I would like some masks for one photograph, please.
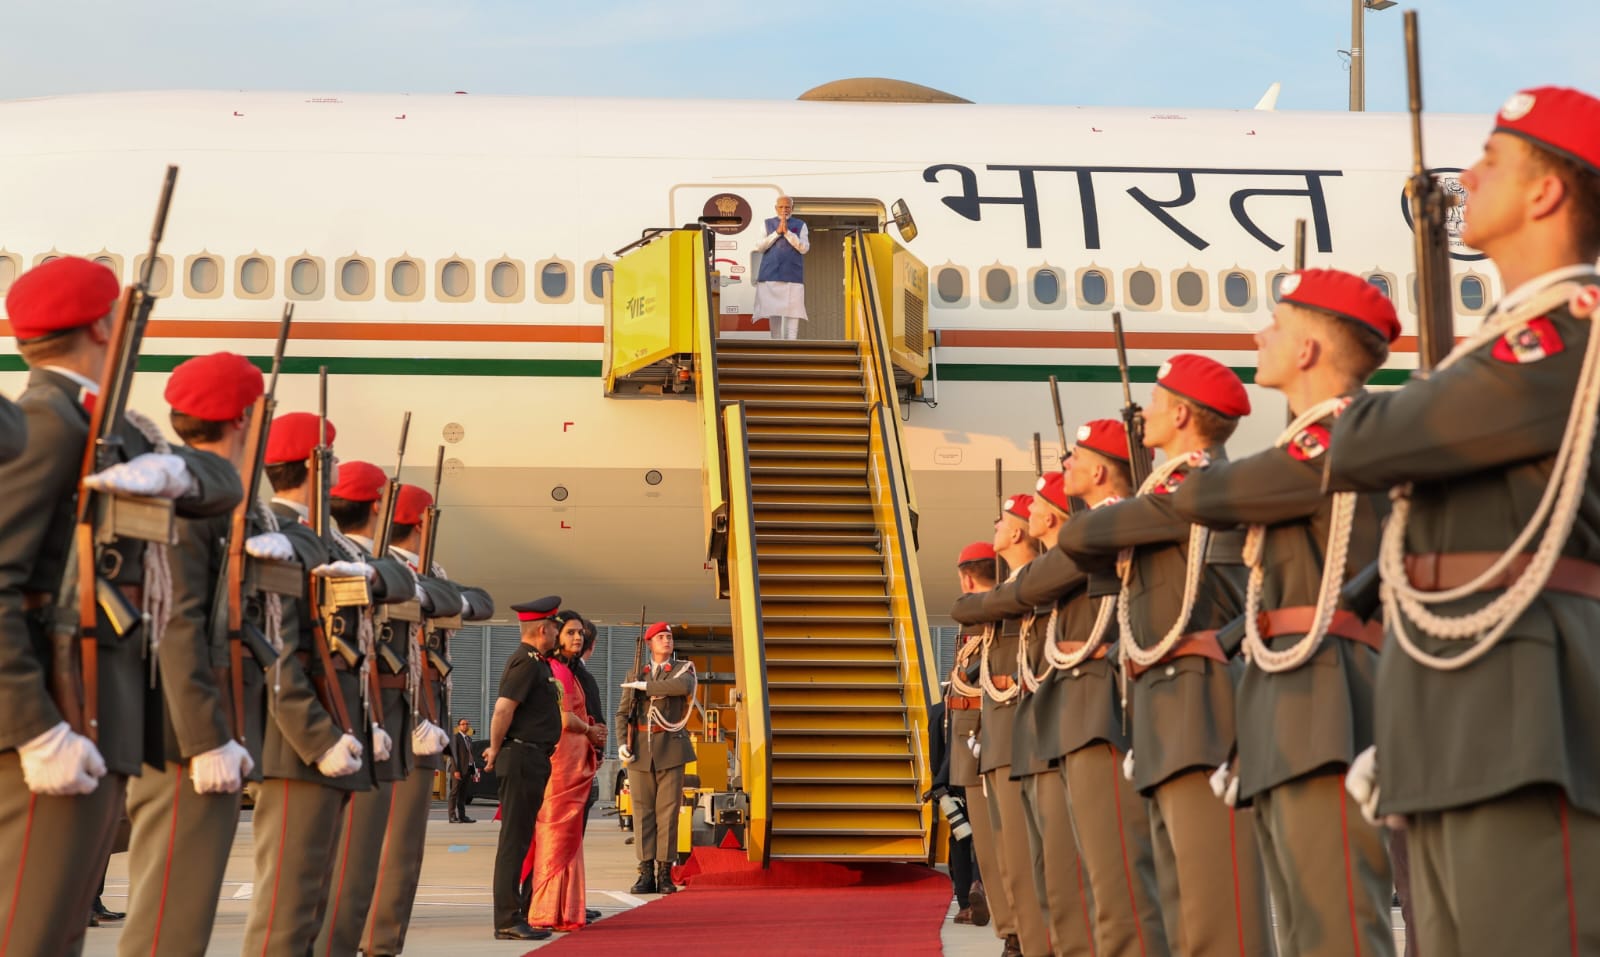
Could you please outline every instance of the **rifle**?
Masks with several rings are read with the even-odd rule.
[[[1052,375],[1048,378],[1059,443],[1059,456],[1063,463],[1068,454],[1068,447],[1057,380],[1056,376]]]
[[[420,688],[424,716],[439,725],[431,671],[437,670],[442,678],[447,677],[451,669],[442,652],[431,647],[428,632],[438,634],[446,630],[441,619],[433,618],[426,621],[418,628],[417,637],[421,665]],[[419,529],[421,540],[418,564],[418,574],[432,574],[438,527],[439,513],[438,502],[441,491],[445,449],[441,444],[438,449],[432,502],[425,508]]]
[[[646,629],[646,606],[642,604],[640,618],[640,634],[637,640],[633,676],[633,680],[644,680],[646,665],[646,643],[644,636]],[[635,689],[628,689],[635,694],[628,718],[628,724],[625,730],[627,749],[636,756],[638,714],[642,695]]]
[[[1438,365],[1454,346],[1455,341],[1452,308],[1446,216],[1451,200],[1424,163],[1422,135],[1422,100],[1417,12],[1407,10],[1404,15],[1404,34],[1406,47],[1409,109],[1412,135],[1412,170],[1405,186],[1413,223],[1414,253],[1417,277],[1417,340],[1420,372],[1426,373]],[[1350,578],[1341,591],[1341,604],[1364,619],[1370,619],[1381,602],[1381,578],[1376,561]]]
[[[1124,400],[1124,404],[1121,415],[1125,426],[1129,448],[1129,460],[1132,483],[1135,491],[1141,488],[1152,471],[1151,458],[1143,443],[1144,429],[1141,407],[1134,402],[1131,393],[1130,369],[1126,355],[1125,339],[1121,323],[1120,312],[1113,311],[1112,320],[1115,345]]]
[[[997,523],[1003,521],[1004,515],[1003,467],[1001,457],[995,459],[995,491],[997,507]],[[997,585],[1004,581],[1002,560],[997,550],[995,560],[995,580]]]
[[[1032,449],[1036,479],[1042,478],[1044,474],[1042,463],[1042,459],[1041,438],[1040,433],[1033,433],[1032,440]]]
[[[309,600],[312,606],[311,617],[314,643],[321,667],[324,696],[334,718],[347,733],[354,734],[348,706],[333,666],[331,652],[336,651],[344,658],[348,667],[355,668],[359,660],[337,634],[344,624],[338,614],[339,606],[356,602],[340,602],[339,598],[350,598],[350,579],[331,580],[314,575],[310,577]],[[332,479],[332,450],[328,440],[327,419],[327,368],[319,367],[319,424],[318,443],[310,458],[309,478],[312,500],[310,510],[311,526],[315,535],[326,544],[330,527],[329,492]],[[360,580],[360,589],[365,595],[365,579]]]
[[[291,326],[294,306],[289,302],[284,307],[279,334],[265,391],[253,405],[243,456],[243,475],[244,496],[232,515],[227,543],[227,567],[218,585],[227,592],[227,618],[233,727],[235,738],[241,742],[245,740],[243,667],[244,644],[248,641],[254,656],[264,664],[277,655],[259,634],[246,637],[243,614],[247,562],[244,544],[248,534],[249,513],[256,503],[259,492],[268,431],[276,409],[275,391]]]
[[[386,483],[380,511],[378,528],[373,536],[374,542],[373,554],[375,558],[388,557],[393,536],[392,529],[409,430],[411,414],[408,410],[404,414],[397,456],[396,470]],[[374,650],[392,675],[405,671],[406,663],[399,658],[382,637],[386,634],[392,636],[393,621],[405,621],[414,623],[420,628],[420,611],[411,601],[395,604],[386,604],[375,612],[375,626],[380,632]],[[370,671],[372,697],[376,701],[380,692],[376,667]],[[429,574],[426,569],[419,567],[418,574]]]
[[[1303,271],[1306,267],[1306,222],[1304,218],[1296,218],[1294,229],[1294,242],[1293,267],[1296,272]]]
[[[98,615],[103,609],[110,625],[120,637],[127,638],[138,625],[142,615],[108,579],[121,564],[121,555],[112,549],[123,537],[170,544],[173,533],[173,510],[171,501],[141,497],[96,494],[82,488],[82,480],[124,459],[124,443],[117,430],[122,425],[142,340],[155,299],[150,288],[179,167],[167,166],[148,248],[137,282],[124,291],[116,311],[80,468],[74,535],[75,561],[68,561],[58,595],[64,598],[76,580],[78,615],[75,630],[66,619],[50,629],[50,690],[58,708],[73,730],[98,742]]]
[[[411,412],[406,411],[403,416],[402,428],[397,455],[397,463],[395,473],[389,478],[384,492],[378,533],[374,536],[375,542],[374,554],[377,558],[387,556],[392,536],[392,526],[400,484],[400,476],[407,444]],[[426,575],[427,569],[420,569]]]

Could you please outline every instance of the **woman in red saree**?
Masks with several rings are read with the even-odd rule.
[[[584,813],[597,767],[595,737],[603,741],[604,725],[589,725],[582,688],[567,665],[556,656],[546,659],[562,689],[563,731],[551,760],[552,770],[522,873],[524,883],[532,877],[532,894],[527,923],[534,927],[566,932],[585,926],[585,877],[582,847]],[[569,641],[580,651],[583,641],[582,620],[575,616],[564,622],[560,636],[560,654],[566,654]]]

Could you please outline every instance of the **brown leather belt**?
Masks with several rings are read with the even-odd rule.
[[[407,676],[403,674],[397,675],[392,675],[380,674],[377,680],[380,689],[397,690],[405,690],[408,686]]]
[[[23,591],[22,596],[22,606],[24,611],[29,612],[37,611],[51,604],[54,600],[53,593],[42,591]]]
[[[981,710],[982,697],[970,697],[952,694],[948,697],[946,706],[948,710]]]
[[[1303,636],[1311,630],[1316,610],[1314,606],[1298,606],[1262,612],[1257,616],[1258,629],[1263,640],[1278,636],[1291,635]],[[1376,651],[1381,651],[1384,639],[1381,621],[1363,622],[1357,615],[1345,610],[1337,610],[1334,614],[1327,633],[1366,645]]]
[[[639,732],[656,733],[672,733],[671,730],[663,726],[654,724],[649,725],[639,724],[635,724],[634,729]]]
[[[1056,643],[1058,651],[1063,654],[1072,655],[1079,653],[1088,643],[1083,641],[1060,641]],[[1104,659],[1109,652],[1109,644],[1102,642],[1098,648],[1091,654],[1087,660],[1097,660]]]
[[[1227,658],[1221,647],[1217,637],[1218,631],[1214,629],[1189,634],[1180,638],[1172,650],[1165,656],[1148,667],[1141,666],[1132,660],[1127,660],[1131,677],[1137,678],[1148,670],[1170,662],[1178,658],[1195,656],[1204,657],[1220,663],[1227,663]]]
[[[1405,556],[1405,566],[1408,579],[1414,587],[1431,592],[1461,587],[1481,575],[1502,557],[1498,552],[1463,552],[1459,553],[1429,553]],[[1545,588],[1592,599],[1600,600],[1600,565],[1574,558],[1563,557],[1558,559]],[[1513,557],[1505,571],[1482,586],[1483,591],[1509,588],[1526,570],[1532,559],[1531,555],[1524,553]]]
[[[304,668],[309,672],[313,659],[312,651],[298,650],[294,654]],[[331,658],[334,671],[347,672],[351,670],[341,655],[333,654]],[[380,680],[385,676],[380,676]]]

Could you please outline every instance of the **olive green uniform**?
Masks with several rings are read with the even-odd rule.
[[[682,805],[684,766],[695,757],[686,727],[672,732],[649,720],[649,708],[653,706],[665,722],[675,725],[688,717],[698,678],[692,661],[673,658],[663,663],[647,665],[645,676],[630,670],[627,681],[645,680],[645,690],[625,689],[615,716],[618,741],[633,741],[634,759],[626,766],[635,823],[635,845],[639,860],[672,863],[677,857],[678,808]]]
[[[972,828],[972,845],[996,934],[1002,940],[1017,933],[1014,915],[1001,875],[997,844],[983,789],[978,758],[972,752],[969,740],[978,740],[980,735],[982,697],[962,697],[951,687],[945,715],[949,726],[949,784],[965,788],[969,822]],[[971,641],[981,641],[982,628],[963,627],[960,640],[961,646]]]
[[[1436,640],[1409,622],[1385,621],[1391,637],[1378,667],[1376,725],[1381,813],[1406,815],[1413,900],[1421,954],[1600,954],[1600,794],[1600,589],[1600,457],[1592,458],[1572,529],[1561,549],[1564,565],[1492,650],[1465,668],[1440,671],[1415,661],[1394,643],[1399,626],[1427,654],[1451,656],[1472,642]],[[1557,284],[1518,306],[1509,332],[1398,391],[1362,396],[1342,415],[1334,431],[1329,465],[1332,487],[1379,491],[1410,482],[1412,511],[1404,545],[1411,584],[1431,591],[1464,584],[1513,543],[1547,486],[1593,326],[1564,306],[1575,284]],[[1481,608],[1504,588],[1504,575],[1494,588],[1434,607],[1441,614],[1458,615]]]

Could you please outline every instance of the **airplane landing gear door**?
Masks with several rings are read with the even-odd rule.
[[[707,240],[715,247],[713,254],[721,288],[721,322],[723,331],[745,332],[766,331],[753,326],[750,317],[754,307],[755,248],[764,236],[764,221],[773,215],[774,204],[782,191],[774,184],[725,183],[721,184],[679,184],[670,189],[670,222],[679,226],[697,222],[702,217],[715,217],[724,221],[710,224]]]

